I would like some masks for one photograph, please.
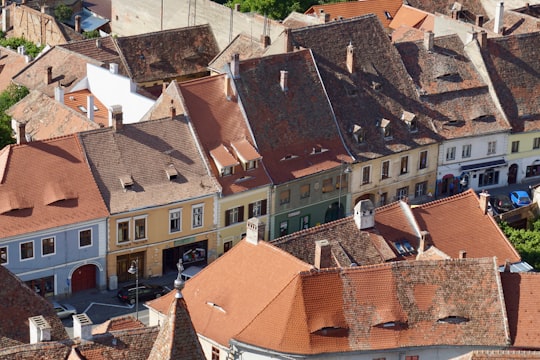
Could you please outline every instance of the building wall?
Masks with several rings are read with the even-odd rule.
[[[507,157],[509,168],[510,170],[514,164],[517,167],[515,179],[516,183],[529,182],[540,182],[540,147],[535,148],[535,140],[536,138],[536,145],[540,145],[540,132],[538,131],[531,132],[510,134],[509,137],[507,152]],[[519,142],[518,148],[518,152],[512,152],[513,142]]]
[[[66,38],[53,18],[25,6],[16,6],[13,4],[9,9],[11,21],[10,22],[13,26],[13,36],[15,37],[24,38],[33,43],[53,46],[66,43]]]

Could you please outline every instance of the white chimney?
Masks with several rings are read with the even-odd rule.
[[[92,95],[88,95],[87,98],[87,116],[89,120],[94,121],[94,96]]]
[[[92,339],[92,327],[93,323],[89,317],[84,313],[80,314],[73,315],[73,332],[74,338],[79,338],[82,340],[88,340]]]
[[[43,316],[39,315],[40,316],[29,317],[30,337],[30,343],[33,344],[38,343],[44,341],[51,341],[51,326]]]
[[[479,198],[480,208],[484,214],[487,214],[488,209],[488,205],[490,197],[489,193],[485,190],[481,192]]]
[[[434,33],[431,31],[426,31],[424,34],[424,46],[427,51],[433,51],[434,41]]]
[[[314,264],[315,268],[319,269],[328,268],[332,266],[331,246],[328,240],[320,240],[315,242],[315,253]]]
[[[55,93],[55,100],[60,103],[64,104],[64,89],[60,84],[54,89]]]
[[[110,63],[109,65],[109,69],[112,74],[118,74],[118,64],[114,63]]]
[[[97,48],[100,49],[102,45],[102,41],[101,38],[97,38],[95,43]]]
[[[500,34],[502,31],[503,24],[504,6],[504,2],[498,2],[495,13],[494,26],[494,32]]]
[[[280,86],[283,92],[287,92],[288,90],[288,71],[284,70],[281,70],[280,73]]]
[[[249,219],[248,219],[247,223],[246,232],[246,240],[250,243],[256,245],[258,244],[260,233],[259,227],[262,223],[258,218],[254,217]]]
[[[374,206],[371,200],[362,200],[356,204],[354,208],[354,220],[357,227],[360,230],[371,228],[375,226],[375,220],[374,222],[375,215]]]
[[[351,75],[354,71],[354,48],[351,42],[347,47],[347,52],[346,63],[347,69]]]

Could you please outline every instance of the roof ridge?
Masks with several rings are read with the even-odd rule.
[[[292,238],[297,238],[309,233],[318,233],[322,229],[329,228],[337,225],[341,222],[348,222],[354,215],[350,215],[340,219],[338,219],[318,225],[306,229],[302,229],[293,233],[271,240],[269,243],[274,244],[279,244],[283,242],[287,241]]]
[[[419,205],[418,208],[428,208],[432,206],[439,205],[443,203],[445,203],[470,196],[471,194],[475,194],[473,189],[469,189],[465,191],[451,196],[431,201],[430,202]]]
[[[206,23],[206,24],[193,25],[191,26],[174,28],[172,29],[158,30],[156,31],[139,34],[118,37],[118,40],[138,38],[143,38],[151,36],[155,36],[157,34],[164,34],[178,32],[183,32],[188,31],[199,28],[210,28],[210,25]]]

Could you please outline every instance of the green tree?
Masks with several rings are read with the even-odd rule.
[[[516,229],[511,227],[505,222],[501,222],[499,225],[504,233],[523,259],[525,261],[537,270],[540,270],[540,219],[538,219],[531,225],[532,229]]]
[[[23,86],[19,86],[14,84],[10,84],[4,91],[0,93],[0,149],[5,147],[7,145],[15,142],[12,132],[11,123],[11,117],[5,113],[6,110],[19,101],[25,97],[29,92],[27,88]]]
[[[33,58],[34,58],[43,50],[44,46],[39,46],[22,38],[6,38],[2,36],[0,39],[0,46],[7,47],[12,49],[16,49],[20,46],[24,46],[26,53]],[[4,36],[6,35],[2,33]]]
[[[94,30],[92,31],[84,31],[83,34],[84,38],[87,39],[95,38],[99,38],[100,36],[99,30]]]
[[[70,20],[73,14],[73,10],[68,6],[64,4],[60,4],[55,7],[54,12],[55,17],[58,21],[63,22]]]

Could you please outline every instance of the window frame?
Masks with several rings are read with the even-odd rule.
[[[28,241],[27,241],[19,243],[19,255],[20,259],[19,259],[21,262],[35,259],[35,250],[34,241],[32,240]],[[26,244],[31,244],[32,254],[32,256],[27,258],[23,258],[23,251],[22,246]]]
[[[267,199],[261,199],[263,200],[258,200],[248,205],[248,218],[264,216],[267,214]],[[258,213],[254,213],[256,209],[260,209]]]
[[[333,178],[331,177],[329,178],[323,179],[322,184],[322,193],[328,193],[333,191],[334,189]]]
[[[242,223],[244,220],[244,206],[242,205],[243,206],[239,206],[232,208],[231,208],[225,211],[225,226],[233,225],[235,224]]]
[[[191,224],[191,228],[194,229],[202,228],[204,225],[204,204],[195,204],[197,205],[192,205],[192,209],[191,216],[192,214]],[[200,217],[199,221],[195,221],[197,217]],[[199,211],[200,208],[200,214],[198,213],[196,214],[196,210],[197,212]]]
[[[290,196],[291,192],[290,189],[285,189],[287,190],[282,190],[280,193],[279,200],[279,204],[282,205],[286,205],[290,203]]]
[[[224,245],[224,253],[225,253],[230,250],[233,246],[233,241],[231,240],[227,241],[225,241],[223,245]]]
[[[47,236],[49,237],[45,237],[41,238],[41,253],[42,257],[46,257],[55,255],[56,253],[56,237],[54,236]],[[46,241],[47,240],[52,240],[52,245],[53,251],[46,254],[45,253],[45,246],[44,241]]]
[[[420,197],[426,195],[427,195],[428,182],[427,181],[423,181],[415,184],[415,199],[416,197]]]
[[[171,234],[178,233],[182,231],[182,208],[177,208],[173,209],[169,209],[169,222],[168,220],[169,226],[169,234]],[[175,227],[173,230],[172,223],[173,220],[177,222],[178,224],[177,231]],[[178,214],[178,218],[173,219],[172,216],[174,214]]]
[[[134,241],[143,241],[148,239],[148,222],[147,220],[148,216],[146,215],[140,215],[142,216],[137,216],[133,217],[133,229]],[[137,224],[138,220],[139,222],[140,220],[144,220],[144,236],[142,237],[138,237]]]
[[[371,183],[371,166],[369,165],[362,167],[362,185],[365,185]]]
[[[300,185],[300,199],[305,199],[310,197],[310,193],[311,187],[309,183],[305,184]],[[307,187],[307,192],[306,190]]]
[[[386,160],[382,162],[381,167],[381,180],[387,179],[390,178],[390,160]],[[386,173],[385,175],[385,171],[386,169]]]
[[[398,188],[396,191],[396,198],[397,200],[401,200],[408,197],[409,195],[409,186],[405,186],[405,187]],[[402,194],[403,193],[405,194]]]
[[[9,263],[9,249],[7,245],[3,246],[0,246],[0,265],[8,265]],[[5,254],[5,261],[2,262],[2,254]],[[5,250],[2,250],[3,249]]]
[[[540,149],[540,137],[535,137],[533,140],[533,149]]]
[[[428,168],[428,151],[426,150],[424,150],[420,152],[419,157],[419,170],[425,169]]]
[[[92,246],[93,242],[93,235],[92,228],[87,228],[89,229],[83,229],[78,231],[78,239],[79,239],[78,243],[78,247],[79,249],[83,248],[87,248]],[[81,233],[88,231],[90,232],[90,243],[87,245],[81,245]]]
[[[491,155],[496,154],[496,147],[497,143],[494,139],[494,141],[489,141],[488,144],[487,155]]]
[[[310,214],[305,214],[307,215],[300,216],[299,221],[299,230],[309,229],[310,227],[311,218]],[[307,223],[306,221],[307,219]]]
[[[446,149],[446,161],[451,161],[456,159],[456,148],[457,147],[453,146]]]
[[[403,175],[408,174],[409,170],[408,171],[409,165],[409,157],[407,154],[406,156],[402,156],[400,159],[400,175]]]
[[[472,144],[466,144],[462,146],[462,158],[470,158],[472,153]]]
[[[124,218],[120,219],[116,219],[116,240],[117,244],[122,244],[129,243],[131,240],[131,233],[130,218]],[[126,224],[127,234],[127,239],[123,241],[120,241],[120,225],[122,224]]]
[[[514,141],[512,141],[511,144],[511,153],[518,153],[519,151],[519,147],[520,141],[518,140]]]
[[[287,235],[288,235],[288,220],[284,220],[280,222],[279,227],[279,231],[280,237]],[[283,228],[285,231],[285,233],[282,232]]]

